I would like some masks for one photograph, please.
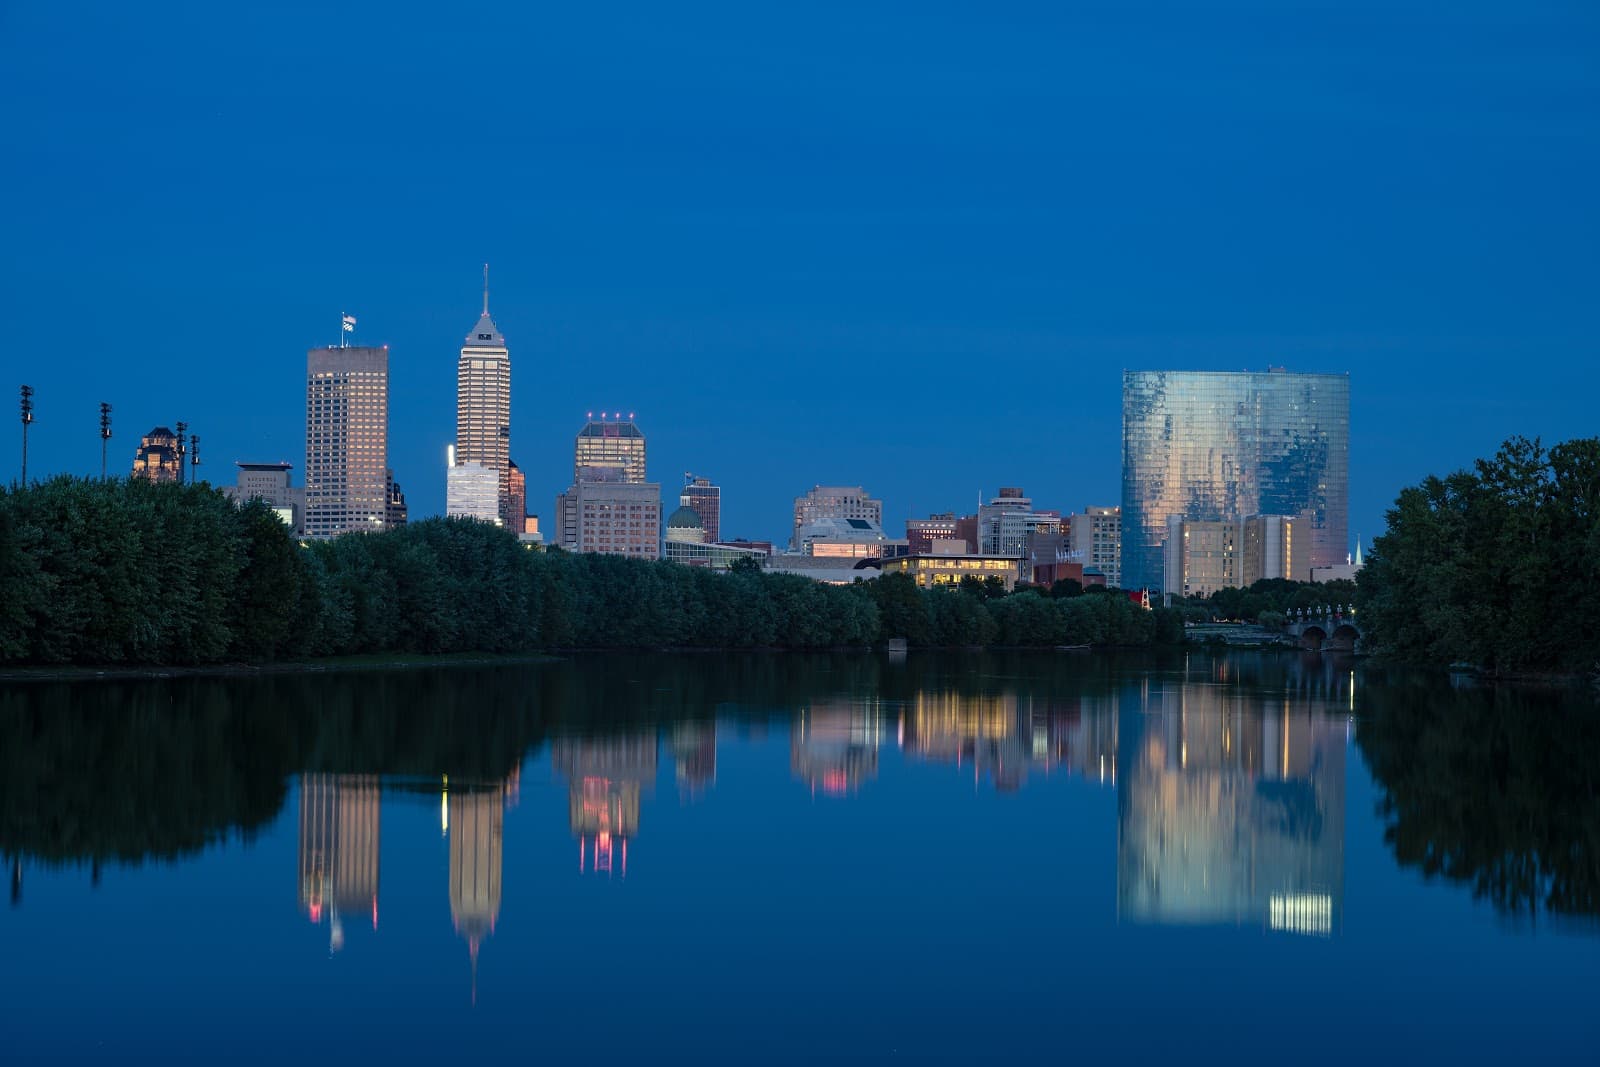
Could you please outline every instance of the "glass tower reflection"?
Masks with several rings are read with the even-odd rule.
[[[370,913],[373,928],[377,927],[381,809],[379,777],[375,775],[312,774],[301,774],[299,785],[298,888],[300,907],[314,925],[329,922],[330,951],[339,951],[344,941],[343,915]]]
[[[1238,521],[1256,514],[1297,516],[1310,533],[1309,568],[1344,564],[1348,546],[1349,378],[1345,375],[1290,373],[1276,370],[1265,373],[1164,371],[1123,373],[1122,587],[1130,589],[1163,588],[1163,549],[1169,518]]]
[[[1341,924],[1344,861],[1345,724],[1316,705],[1283,697],[1264,698],[1205,682],[1153,683],[1123,696],[1118,807],[1117,911],[1123,920],[1169,924],[1251,924],[1326,937]]]

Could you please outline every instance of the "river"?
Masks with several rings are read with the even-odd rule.
[[[1252,1062],[1592,1062],[1600,1042],[1600,709],[1583,693],[1452,684],[1443,676],[1373,669],[1333,656],[1193,652],[1186,654],[598,655],[527,665],[0,685],[0,842],[11,898],[0,914],[0,1039],[7,1061],[441,1062],[467,1055],[512,1061],[713,1063],[1119,1061]]]

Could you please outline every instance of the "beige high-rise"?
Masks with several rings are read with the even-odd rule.
[[[458,402],[455,459],[458,464],[476,462],[497,472],[497,505],[502,524],[520,530],[522,516],[512,515],[509,448],[510,428],[511,368],[507,343],[489,315],[486,266],[482,314],[460,350],[458,365]]]
[[[379,531],[390,524],[387,436],[388,347],[351,346],[319,348],[308,350],[306,455],[305,470],[305,531],[309,537],[324,538],[351,531]]]

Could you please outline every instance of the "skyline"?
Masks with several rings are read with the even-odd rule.
[[[496,316],[519,360],[515,447],[541,520],[565,483],[566,449],[586,410],[636,411],[658,471],[696,470],[724,488],[724,537],[780,538],[793,496],[816,484],[861,484],[884,501],[888,527],[1019,484],[1044,505],[1073,511],[1118,500],[1121,371],[1290,369],[1352,375],[1351,536],[1370,542],[1400,487],[1465,466],[1514,433],[1561,441],[1595,432],[1581,383],[1591,372],[1600,208],[1585,191],[1600,183],[1600,82],[1586,59],[1600,42],[1600,15],[1578,3],[1507,12],[1482,4],[1424,18],[1375,4],[1307,14],[1243,5],[1200,13],[1086,15],[1043,10],[980,22],[931,9],[912,19],[854,10],[848,35],[826,14],[783,24],[729,11],[501,12],[453,26],[386,11],[191,18],[178,11],[110,12],[86,27],[47,7],[8,8],[0,48],[19,211],[7,220],[0,292],[13,380],[36,387],[32,471],[98,472],[97,404],[116,407],[115,456],[152,427],[187,420],[207,441],[206,474],[301,455],[298,364],[308,345],[336,341],[339,312],[357,316],[356,344],[391,344],[393,467],[417,516],[442,513],[456,355],[478,305],[481,263],[494,264]],[[307,78],[336,32],[391,78]],[[462,142],[491,137],[495,167],[458,167]],[[461,82],[453,58],[488,41],[481,77]],[[1034,429],[1041,447],[1017,447],[1019,429]],[[67,334],[76,358],[51,359]]]

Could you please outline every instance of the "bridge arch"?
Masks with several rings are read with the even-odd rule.
[[[1358,629],[1348,621],[1337,624],[1327,638],[1324,647],[1330,649],[1344,651],[1353,651],[1359,635]]]
[[[1308,624],[1303,626],[1299,635],[1299,643],[1301,648],[1313,651],[1320,651],[1328,637],[1327,632],[1318,624]]]

